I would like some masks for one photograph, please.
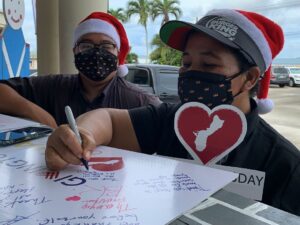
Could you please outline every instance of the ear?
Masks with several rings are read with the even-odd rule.
[[[244,86],[243,90],[248,91],[252,89],[258,81],[260,76],[260,69],[256,66],[254,66],[250,68],[246,73],[246,80]]]

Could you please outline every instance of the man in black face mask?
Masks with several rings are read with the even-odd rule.
[[[0,113],[10,114],[16,116],[28,118],[53,127],[66,122],[66,118],[64,108],[67,104],[71,107],[75,117],[93,109],[102,108],[113,108],[128,109],[150,104],[157,105],[161,103],[159,99],[125,80],[122,78],[127,74],[128,70],[124,63],[129,50],[129,45],[126,33],[122,24],[115,18],[107,13],[99,12],[94,12],[79,23],[74,32],[73,51],[74,51],[75,65],[79,72],[77,75],[56,75],[42,76],[27,78],[17,78],[1,81],[0,88]]]
[[[295,214],[300,215],[300,205],[298,199],[300,199],[300,154],[299,150],[267,124],[258,114],[269,112],[272,108],[271,101],[267,99],[267,94],[270,77],[270,67],[272,60],[281,50],[284,42],[282,28],[266,17],[255,13],[229,9],[212,10],[195,24],[179,21],[169,21],[160,29],[161,40],[171,47],[183,52],[182,67],[180,71],[178,85],[179,95],[182,103],[193,101],[200,102],[211,108],[224,104],[234,105],[245,114],[247,122],[247,130],[245,138],[238,146],[219,162],[227,166],[246,168],[265,172],[265,180],[263,191],[262,202]],[[180,105],[163,104],[157,107],[151,106],[132,110],[100,109],[80,116],[77,120],[82,137],[85,141],[85,145],[81,147],[76,141],[75,136],[71,146],[61,142],[71,136],[72,132],[68,126],[60,126],[49,138],[46,150],[46,163],[49,168],[57,170],[64,168],[68,163],[80,163],[78,156],[82,155],[88,161],[95,145],[106,145],[150,154],[154,153],[181,158],[191,158],[188,152],[176,136],[174,129],[174,116]],[[252,97],[258,83],[259,85],[256,102]]]

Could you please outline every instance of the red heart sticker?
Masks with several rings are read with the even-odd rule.
[[[194,102],[190,102],[181,106],[177,111],[175,115],[174,126],[177,137],[186,149],[195,160],[199,160],[203,164],[212,164],[218,161],[230,152],[242,142],[246,134],[247,128],[247,122],[244,113],[237,108],[231,105],[221,105],[216,107],[211,110],[205,104]]]
[[[122,158],[120,157],[94,157],[89,160],[89,164],[94,170],[101,171],[113,171],[122,169],[124,167],[124,163]]]
[[[78,201],[82,198],[78,196],[73,196],[65,198],[66,201]]]

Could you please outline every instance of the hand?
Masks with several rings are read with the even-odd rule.
[[[37,118],[36,117],[36,121],[42,124],[47,125],[50,127],[55,129],[56,127],[57,129],[57,124],[54,118],[49,114],[48,115],[40,116]]]
[[[53,128],[57,128],[57,124],[55,120],[52,115],[42,108],[28,101],[27,103],[28,105],[27,110],[28,108],[28,111],[25,116],[26,117],[33,120],[45,125],[47,125]]]
[[[76,137],[74,132],[72,131],[68,125],[61,125],[49,136],[46,147],[45,154],[45,158],[47,167],[52,170],[61,170],[69,164],[73,164],[78,165],[82,162],[78,159],[83,158],[89,161],[92,151],[96,148],[94,136],[88,131],[79,127],[79,131],[82,139],[82,145],[81,147]]]

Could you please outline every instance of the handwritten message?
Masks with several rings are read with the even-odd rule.
[[[61,225],[110,225],[114,224],[119,225],[140,225],[140,221],[139,223],[137,215],[133,214],[123,214],[107,216],[103,216],[97,219],[97,218],[93,212],[92,214],[88,215],[69,217],[53,217],[45,218],[41,220],[38,220],[38,225],[46,225],[50,224]]]
[[[90,171],[82,171],[82,177],[88,180],[97,180],[106,181],[110,181],[112,182],[117,181],[116,174],[115,172],[106,172]]]
[[[9,185],[2,187],[0,187],[0,205],[5,208],[13,208],[18,205],[24,205],[28,206],[29,205],[34,206],[44,204],[48,202],[50,202],[51,201],[45,197],[47,196],[38,196],[35,192],[35,187],[26,187],[25,185],[21,184],[19,185]]]
[[[174,174],[171,176],[159,176],[156,178],[152,178],[147,180],[145,179],[140,179],[135,182],[135,185],[144,188],[147,193],[169,192],[179,191],[186,192],[196,191],[195,192],[209,191],[210,190],[201,186],[193,179],[186,174],[180,173],[182,174]]]
[[[201,166],[173,160],[116,149],[102,147],[93,152],[94,156],[90,163],[90,168],[87,172],[83,166],[69,166],[65,169],[60,171],[47,171],[45,163],[44,146],[39,147],[19,149],[7,148],[0,152],[0,225],[108,225],[158,225],[165,224],[182,213],[192,208],[237,177],[235,174]],[[181,202],[175,205],[174,202]]]
[[[34,216],[35,215],[39,213],[40,212],[36,212],[36,213],[31,214],[27,216],[22,216],[18,215],[11,219],[5,220],[1,220],[0,218],[0,225],[11,225],[17,223],[21,221],[26,222],[26,220],[28,220]]]

